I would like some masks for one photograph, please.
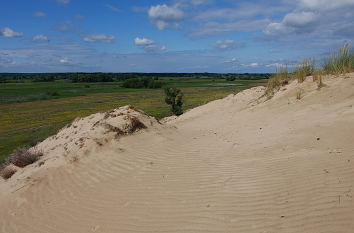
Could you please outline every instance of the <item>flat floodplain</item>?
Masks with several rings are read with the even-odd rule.
[[[83,117],[97,112],[101,112],[127,105],[132,105],[143,110],[147,113],[160,119],[171,114],[168,106],[164,102],[164,94],[163,89],[137,89],[121,88],[119,82],[96,83],[73,83],[68,80],[57,80],[53,82],[39,82],[5,83],[0,83],[0,160],[2,160],[16,148],[26,146],[33,146],[38,142],[57,132],[61,128],[77,117]],[[190,109],[216,99],[219,99],[231,94],[253,86],[265,85],[266,80],[238,80],[230,82],[220,79],[214,79],[206,78],[202,79],[188,78],[159,78],[164,81],[169,85],[181,88],[185,96],[184,110]]]

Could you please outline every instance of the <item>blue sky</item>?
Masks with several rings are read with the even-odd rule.
[[[0,72],[216,72],[220,73],[273,72],[276,66],[282,64],[295,65],[299,60],[309,57],[315,57],[320,60],[339,47],[354,40],[354,0],[290,0],[274,1],[256,0],[246,1],[224,0],[163,0],[159,1],[85,0],[0,0]]]

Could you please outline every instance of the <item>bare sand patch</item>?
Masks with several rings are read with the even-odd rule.
[[[125,107],[106,113],[99,113],[77,120],[54,136],[36,146],[45,154],[38,162],[22,169],[7,181],[0,180],[0,232],[201,232],[282,232],[354,232],[354,203],[353,199],[354,171],[354,73],[342,78],[324,77],[324,87],[320,89],[309,79],[300,84],[293,82],[285,86],[270,99],[265,98],[265,87],[256,87],[191,110],[179,117],[164,119],[162,125],[155,119],[130,107]],[[297,88],[304,90],[299,100],[296,95]]]

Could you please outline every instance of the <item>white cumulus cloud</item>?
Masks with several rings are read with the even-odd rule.
[[[312,12],[300,11],[302,12],[293,12],[286,15],[285,16],[281,22],[270,23],[264,30],[264,34],[272,36],[285,34],[292,33],[302,33],[312,31],[319,17],[318,15]]]
[[[33,37],[32,40],[32,41],[37,42],[44,42],[49,41],[48,37],[43,35],[37,35]]]
[[[68,58],[65,57],[61,59],[58,61],[61,63],[68,63],[69,62]]]
[[[353,7],[354,5],[354,1],[352,0],[307,0],[298,0],[298,3],[300,7],[314,10],[332,10],[344,7]]]
[[[16,32],[11,29],[7,27],[3,28],[1,28],[0,31],[0,37],[12,38],[17,37],[22,37],[23,35],[24,34],[20,32]]]
[[[144,49],[145,51],[150,52],[162,51],[166,50],[166,47],[162,45],[157,45],[155,41],[147,38],[142,38],[136,37],[134,40],[135,45],[136,45]]]
[[[184,18],[184,12],[177,7],[175,6],[170,7],[165,4],[161,5],[151,6],[149,10],[148,11],[148,15],[150,20],[159,30],[163,30],[170,27],[179,27],[179,26],[178,22],[182,21]]]
[[[147,46],[145,45],[150,45],[155,43],[154,41],[146,38],[140,38],[136,37],[134,40],[135,45],[141,46],[142,45]]]

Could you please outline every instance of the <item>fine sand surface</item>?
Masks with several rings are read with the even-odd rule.
[[[302,85],[295,81],[284,87],[270,100],[266,100],[263,87],[256,87],[194,109],[177,118],[171,117],[160,122],[132,108],[125,107],[106,114],[100,113],[75,121],[56,135],[36,146],[45,153],[40,161],[20,170],[7,181],[0,179],[0,233],[28,233],[151,232],[187,232],[294,233],[354,233],[354,73],[337,78],[329,77],[324,78],[325,87],[318,89],[309,77]],[[135,118],[146,127],[132,127],[131,120]],[[295,94],[300,87],[303,91],[302,99],[297,100]]]

